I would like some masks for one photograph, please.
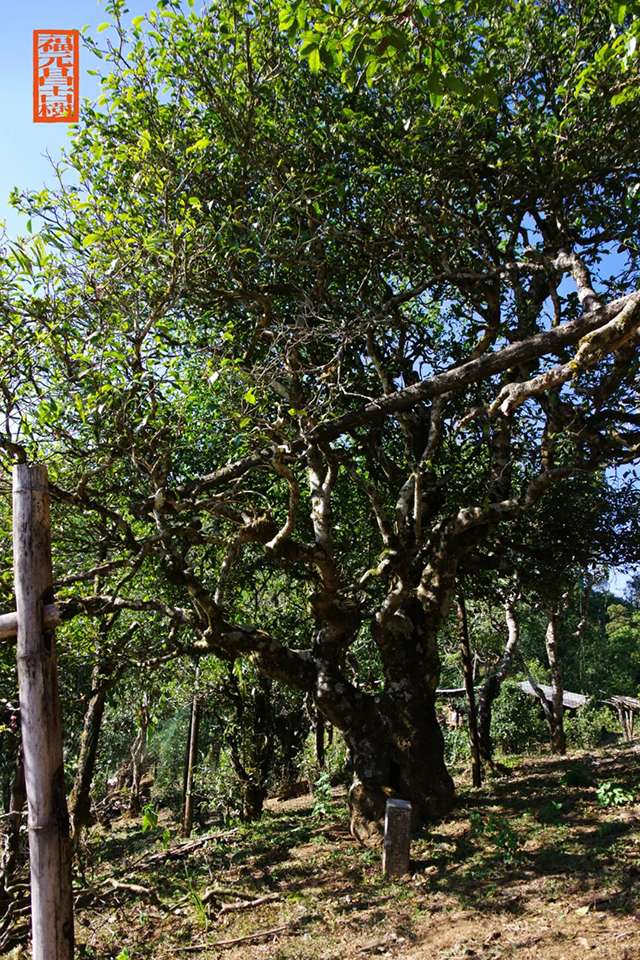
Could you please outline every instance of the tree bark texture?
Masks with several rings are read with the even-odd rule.
[[[94,820],[91,814],[91,804],[90,795],[97,756],[98,746],[107,692],[111,684],[104,675],[105,671],[100,664],[96,664],[93,669],[92,686],[84,719],[76,773],[69,803],[73,828],[74,845],[77,849],[83,828],[93,825]]]
[[[566,755],[566,740],[564,728],[563,679],[558,654],[559,633],[561,616],[561,611],[555,611],[550,614],[545,638],[545,642],[551,674],[552,688],[552,704],[553,722],[550,726],[550,739],[552,752],[557,755]]]
[[[364,844],[379,844],[383,838],[386,801],[391,798],[411,801],[414,827],[424,821],[435,820],[451,808],[454,798],[454,785],[444,763],[444,741],[435,710],[435,694],[440,671],[435,632],[430,626],[420,601],[412,597],[384,627],[375,627],[385,675],[385,691],[373,697],[364,693],[348,682],[342,673],[320,666],[314,699],[326,719],[342,730],[354,767],[354,780],[349,793],[350,826],[352,834]]]
[[[505,614],[508,632],[508,636],[501,662],[496,669],[487,675],[478,698],[478,712],[479,744],[481,759],[490,766],[493,762],[493,745],[491,737],[491,728],[492,706],[499,695],[502,684],[512,669],[514,656],[516,651],[519,638],[519,626],[516,615],[514,602],[510,599],[505,602]]]
[[[147,735],[149,720],[149,709],[146,694],[139,708],[139,730],[131,749],[132,765],[132,775],[130,801],[128,813],[130,817],[139,816],[142,808],[141,793],[141,783],[148,766]]]
[[[459,593],[457,605],[460,635],[460,645],[464,680],[468,706],[468,717],[473,787],[481,787],[481,762],[474,687],[473,680],[473,667],[469,642],[468,627],[465,602],[463,595]]]
[[[43,617],[44,605],[53,603],[48,482],[46,467],[20,464],[13,467],[13,530],[15,589],[18,620],[17,656],[24,763],[28,810],[31,886],[33,960],[72,960],[74,943],[71,863],[72,857],[67,806],[65,797],[60,706],[59,701],[54,632],[45,628]]]

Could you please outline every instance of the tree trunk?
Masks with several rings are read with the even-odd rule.
[[[474,687],[473,682],[473,669],[469,642],[466,609],[463,595],[460,592],[457,603],[460,637],[460,644],[464,681],[468,705],[468,717],[473,787],[481,787],[481,764]]]
[[[198,683],[200,669],[198,664],[196,668],[189,729],[185,775],[184,802],[183,806],[182,833],[183,837],[189,837],[193,829],[194,807],[194,799],[193,790],[194,772],[197,762],[199,738],[200,710]]]
[[[315,748],[316,758],[319,768],[324,768],[325,764],[325,723],[323,715],[319,712],[317,712],[315,730]]]
[[[545,638],[545,642],[551,674],[552,686],[552,704],[553,722],[550,726],[550,740],[552,752],[557,755],[566,755],[566,740],[564,728],[563,681],[562,674],[558,658],[558,647],[560,618],[561,614],[559,610],[550,614]]]
[[[72,857],[67,806],[65,796],[61,724],[54,631],[45,629],[43,622],[43,605],[53,603],[48,482],[44,465],[29,466],[20,464],[13,467],[13,515],[15,588],[18,622],[17,655],[22,737],[29,826],[33,960],[72,960],[74,940],[71,861]]]
[[[491,736],[491,728],[492,706],[499,695],[502,684],[512,669],[514,655],[516,651],[519,638],[519,626],[515,612],[514,600],[510,599],[505,602],[505,613],[508,633],[508,637],[502,660],[498,667],[486,677],[478,699],[478,717],[480,754],[483,761],[489,765],[493,765],[493,746]]]
[[[24,807],[26,803],[26,794],[24,774],[24,767],[21,748],[19,749],[12,781],[7,824],[4,837],[4,845],[2,867],[2,879],[4,890],[8,889],[19,862],[20,826]]]
[[[132,776],[130,802],[128,813],[130,817],[139,816],[142,807],[141,798],[141,782],[148,765],[147,740],[147,733],[149,721],[149,713],[146,695],[139,709],[139,730],[131,750],[132,764]]]
[[[107,692],[114,682],[104,675],[113,672],[114,665],[110,663],[105,667],[99,664],[95,665],[92,674],[92,687],[85,714],[79,752],[77,768],[69,803],[73,828],[73,836],[74,846],[77,852],[83,828],[91,826],[95,821],[91,813],[91,803],[90,796],[97,755],[98,746]]]
[[[454,800],[454,785],[444,763],[444,741],[435,710],[435,693],[439,676],[439,666],[435,631],[429,628],[420,602],[413,598],[403,606],[384,627],[374,623],[376,641],[381,652],[385,674],[385,691],[375,696],[365,694],[348,681],[341,672],[320,663],[315,694],[316,703],[328,721],[342,730],[354,767],[354,780],[349,795],[351,833],[363,843],[380,843],[383,835],[386,800],[392,797],[411,801],[414,826],[424,821],[437,819],[450,809]]]

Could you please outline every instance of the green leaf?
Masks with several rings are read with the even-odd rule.
[[[252,405],[255,405],[257,401],[253,388],[249,388],[244,395],[243,399],[248,403]]]
[[[317,47],[313,50],[312,50],[309,56],[309,65],[310,69],[313,74],[318,74],[321,64],[320,53]]]
[[[589,911],[591,905],[587,904],[578,908],[574,911],[576,915],[580,917],[585,916]]]
[[[134,28],[138,28],[143,21],[145,20],[145,16],[144,15],[140,15],[135,17],[134,17],[132,21]]]
[[[100,238],[100,234],[94,232],[89,234],[83,239],[82,244],[82,248],[87,248],[91,246],[97,242]]]
[[[108,22],[104,22],[99,25],[96,32],[100,33],[107,29],[112,25]]]
[[[279,10],[279,29],[283,32],[287,31],[296,21],[295,13],[289,7]]]
[[[626,15],[627,8],[625,4],[614,2],[611,8],[610,18],[612,23],[618,25],[622,25]]]
[[[468,88],[466,83],[460,78],[456,76],[449,75],[443,78],[443,84],[446,89],[458,95],[462,96],[466,95]]]

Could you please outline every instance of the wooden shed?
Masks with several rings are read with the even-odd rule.
[[[563,691],[563,704],[566,709],[575,710],[587,703],[590,698],[584,695],[567,691]],[[529,681],[522,681],[517,684],[520,689],[527,694],[535,697],[539,699],[537,694]],[[552,703],[552,686],[539,683],[537,686],[543,693],[547,702]]]
[[[602,702],[617,708],[618,713],[625,740],[630,742],[633,738],[634,724],[636,712],[640,712],[640,700],[630,697],[616,695]]]

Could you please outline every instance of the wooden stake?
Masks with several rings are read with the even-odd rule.
[[[27,795],[31,881],[32,960],[72,960],[74,939],[71,864],[72,850],[69,834],[69,821],[64,789],[63,757],[54,632],[44,626],[44,607],[53,603],[48,482],[46,466],[20,464],[13,467],[13,535],[15,590],[18,626],[17,661],[26,789]]]
[[[411,813],[411,803],[398,799],[391,799],[386,802],[385,825],[383,848],[382,869],[385,876],[393,878],[402,876],[410,872]]]

